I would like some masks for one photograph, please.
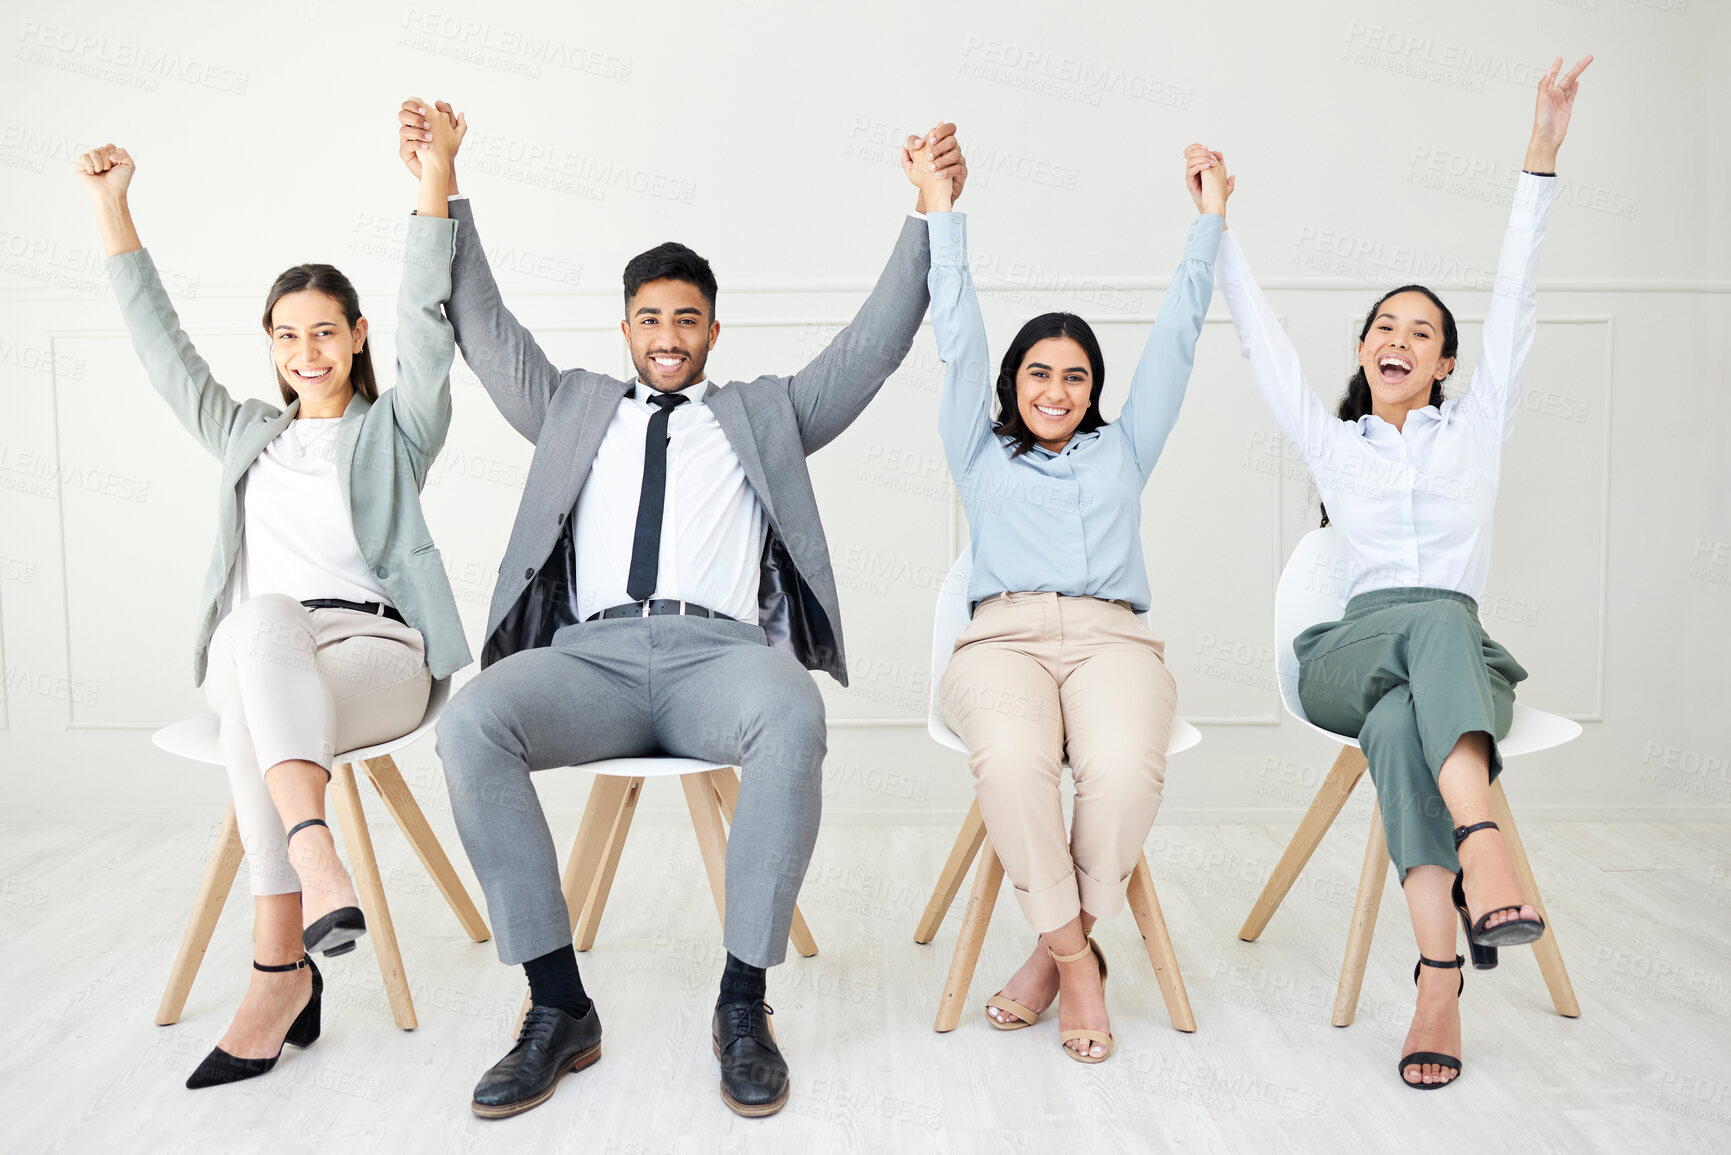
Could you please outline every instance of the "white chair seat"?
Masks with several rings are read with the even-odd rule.
[[[574,768],[600,775],[633,778],[664,777],[706,772],[731,768],[732,763],[718,763],[692,758],[668,756],[648,756],[608,759],[582,764]]]
[[[224,764],[219,742],[220,719],[214,712],[206,712],[159,729],[151,735],[153,744],[164,751],[198,762],[217,765]],[[434,680],[431,685],[426,709],[419,725],[410,733],[374,745],[336,754],[332,763],[357,763],[384,756],[413,743],[433,729],[450,695],[450,678]]]
[[[1293,643],[1297,636],[1315,623],[1339,620],[1345,611],[1344,580],[1337,558],[1337,544],[1333,528],[1325,527],[1311,531],[1298,544],[1283,570],[1276,594],[1276,624],[1277,680],[1284,708],[1296,721],[1344,746],[1360,747],[1357,739],[1320,727],[1308,719],[1298,695],[1299,665]],[[1504,758],[1536,752],[1567,743],[1584,732],[1578,722],[1517,703],[1514,707],[1510,733],[1496,745]]]

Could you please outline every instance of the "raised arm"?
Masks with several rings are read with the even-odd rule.
[[[441,308],[450,295],[456,224],[448,218],[447,193],[453,158],[467,127],[465,119],[440,111],[431,116],[433,141],[423,142],[417,151],[422,168],[417,214],[408,221],[402,282],[398,297],[397,375],[392,411],[401,435],[413,450],[416,477],[422,484],[445,440],[451,419],[450,371],[455,349],[453,329]]]
[[[562,375],[526,329],[504,305],[473,221],[472,210],[467,199],[449,201],[449,214],[457,222],[449,297],[444,308],[466,363],[476,374],[496,406],[512,427],[531,442],[536,441],[550,400]],[[428,106],[412,97],[399,108],[399,155],[418,180],[424,174],[418,149],[432,140],[433,131],[429,113],[450,115],[449,105]],[[448,196],[456,196],[454,158],[446,186]]]
[[[927,211],[926,223],[930,255],[928,282],[932,325],[938,352],[946,371],[939,409],[939,430],[952,476],[959,486],[965,486],[977,459],[991,444],[992,376],[984,323],[968,264],[965,215],[949,211],[953,202],[950,179],[938,171],[924,141],[904,152],[904,171],[919,190]]]
[[[1520,404],[1520,387],[1537,326],[1536,270],[1554,188],[1556,157],[1566,134],[1580,75],[1593,59],[1589,54],[1559,81],[1562,59],[1558,57],[1539,85],[1533,130],[1515,192],[1490,303],[1483,321],[1481,354],[1457,409],[1484,437],[1499,444],[1509,439]]]
[[[927,280],[930,263],[926,225],[911,218],[904,223],[893,253],[867,300],[850,323],[816,358],[786,381],[805,449],[808,455],[834,439],[855,420],[905,358],[928,305]],[[930,152],[935,171],[951,182],[949,199],[953,201],[966,177],[966,165],[954,136],[954,124],[941,124],[924,138],[909,138]],[[922,191],[915,211],[935,210]]]
[[[1216,278],[1228,305],[1244,358],[1249,360],[1256,385],[1286,439],[1298,447],[1313,469],[1342,425],[1307,383],[1296,350],[1262,292],[1236,242],[1234,233],[1227,229],[1220,240],[1216,264]]]
[[[74,167],[94,205],[105,248],[107,272],[136,352],[154,389],[167,401],[181,423],[213,455],[221,459],[240,407],[214,377],[182,328],[149,254],[143,248],[128,210],[127,191],[136,166],[127,151],[109,144],[79,156]]]
[[[1214,157],[1198,143],[1186,150],[1187,180],[1192,184],[1199,215],[1189,229],[1184,257],[1173,277],[1132,379],[1130,391],[1118,420],[1144,479],[1151,473],[1180,410],[1194,362],[1195,348],[1213,294],[1215,261],[1224,224],[1225,207],[1232,187],[1223,164],[1203,164]]]

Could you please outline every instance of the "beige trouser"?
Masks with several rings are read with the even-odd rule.
[[[1164,644],[1123,603],[1045,593],[1011,593],[983,603],[959,638],[939,690],[945,721],[967,746],[984,823],[1029,923],[1040,933],[1054,931],[1085,910],[1099,919],[1117,914],[1161,800],[1167,750],[1176,707],[1176,683],[1163,661]],[[1075,787],[1072,830],[1065,836],[1059,783],[1067,754]]]
[[[240,835],[255,896],[298,892],[301,886],[287,856],[285,827],[266,786],[264,772],[285,760],[306,760],[330,770],[334,754],[379,743],[414,730],[424,715],[431,683],[424,655],[424,639],[417,630],[392,619],[344,609],[308,609],[284,594],[267,594],[243,602],[219,623],[212,637],[204,688],[210,707],[221,716],[220,743],[228,771]]]

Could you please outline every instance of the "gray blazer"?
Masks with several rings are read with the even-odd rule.
[[[806,459],[852,424],[906,356],[928,305],[929,245],[925,223],[909,217],[878,283],[853,320],[812,362],[791,377],[765,376],[713,390],[708,400],[770,522],[759,595],[760,621],[772,645],[790,652],[808,669],[825,671],[846,686],[847,676],[836,586]],[[565,558],[554,556],[619,400],[631,383],[582,369],[558,370],[502,302],[467,200],[458,199],[449,210],[459,222],[451,297],[445,306],[462,353],[508,422],[536,448],[493,598],[481,658],[482,668],[517,651],[546,645],[567,617]]]
[[[418,497],[447,433],[451,417],[449,370],[454,353],[452,332],[439,307],[449,295],[455,221],[417,216],[409,221],[399,313],[397,388],[386,390],[374,404],[353,395],[338,428],[338,477],[360,552],[407,623],[423,635],[431,676],[444,678],[472,661],[448,578],[421,511]],[[136,351],[152,384],[188,431],[223,464],[218,496],[218,533],[204,587],[194,661],[195,684],[203,684],[209,640],[223,612],[242,540],[242,484],[247,469],[298,413],[298,400],[284,409],[261,399],[235,400],[214,377],[185,334],[148,253],[140,250],[111,257],[105,264]]]

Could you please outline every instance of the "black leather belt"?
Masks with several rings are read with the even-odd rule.
[[[672,615],[681,615],[728,620],[736,620],[727,615],[690,602],[674,599],[653,599],[645,601],[626,603],[610,607],[586,617],[585,622],[607,619]]]
[[[375,616],[383,616],[403,624],[407,624],[400,612],[394,607],[375,602],[356,602],[337,599],[314,599],[302,601],[302,605],[310,609],[327,608],[336,608],[360,612]]]

